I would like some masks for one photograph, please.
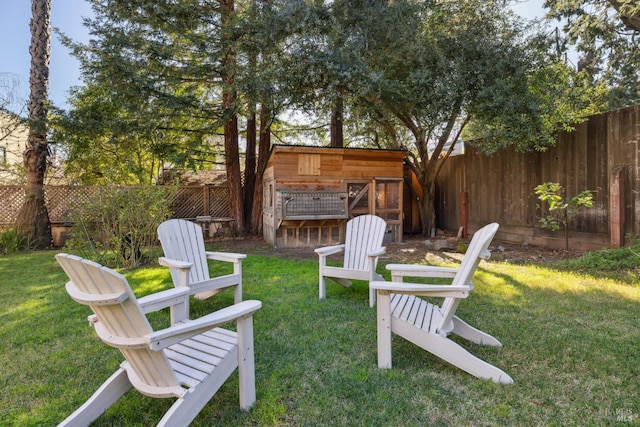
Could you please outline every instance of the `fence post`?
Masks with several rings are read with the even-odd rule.
[[[203,213],[202,215],[206,216],[210,215],[209,211],[210,203],[210,192],[209,185],[204,185],[203,188]]]
[[[610,180],[609,187],[610,191],[609,198],[610,220],[610,247],[615,248],[624,246],[624,231],[625,211],[624,194],[625,166],[622,164],[618,164],[613,169],[610,175]]]
[[[462,232],[462,236],[465,240],[468,236],[468,203],[467,192],[463,191],[460,194],[460,225],[463,229]]]

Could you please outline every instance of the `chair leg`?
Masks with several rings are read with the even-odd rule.
[[[323,273],[320,273],[319,280],[319,299],[325,299],[326,297],[326,280],[322,274]]]
[[[436,334],[425,334],[425,338],[418,345],[433,354],[447,362],[479,378],[490,379],[494,382],[499,383],[513,383],[512,378],[502,370],[478,358],[456,343],[449,339]]]
[[[233,352],[224,358],[216,368],[215,372],[209,375],[203,382],[188,390],[182,398],[178,398],[156,426],[160,427],[185,426],[189,425],[202,409],[211,399],[233,372],[237,365],[237,353]]]
[[[374,289],[369,288],[369,303],[370,307],[374,307],[376,305],[376,301],[377,293]],[[373,271],[370,275],[369,282],[374,281],[385,281],[384,277],[377,273],[378,272]]]
[[[501,347],[502,345],[497,339],[490,335],[471,326],[456,316],[452,318],[454,324],[454,328],[452,332],[459,336],[477,344],[491,346]]]
[[[319,260],[319,299],[325,299],[326,297],[326,280],[323,273],[323,269],[326,264],[326,257],[320,255]]]
[[[238,331],[238,362],[239,384],[240,405],[241,409],[246,410],[250,409],[256,401],[255,380],[255,368],[253,326],[253,317],[238,319],[237,325]]]
[[[129,390],[132,386],[128,379],[126,369],[120,368],[109,378],[103,384],[84,404],[58,425],[63,427],[82,426],[86,426],[96,419],[118,400],[121,396]]]
[[[390,292],[380,291],[378,293],[377,312],[377,335],[378,357],[378,368],[392,368],[392,357],[391,346],[392,342],[391,319]]]

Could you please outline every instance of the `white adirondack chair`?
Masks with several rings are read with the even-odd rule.
[[[180,219],[171,219],[164,222],[158,226],[157,232],[165,256],[158,259],[159,263],[170,268],[173,282],[176,287],[188,287],[197,299],[205,299],[229,287],[234,287],[234,303],[242,302],[242,259],[246,258],[246,254],[241,254],[225,252],[211,252],[205,250],[202,228],[198,225],[192,222]],[[233,264],[233,273],[217,277],[210,277],[208,260],[228,262]],[[186,317],[188,312],[188,303],[183,313],[174,313],[176,320]]]
[[[474,328],[455,316],[456,310],[462,299],[468,297],[473,288],[472,279],[480,260],[489,258],[490,254],[488,247],[498,229],[498,224],[494,223],[486,226],[476,232],[459,267],[454,268],[414,265],[390,264],[386,266],[392,273],[392,282],[371,282],[370,287],[376,291],[378,296],[377,317],[378,363],[380,368],[391,368],[392,364],[391,345],[393,332],[444,360],[477,377],[490,379],[498,383],[513,383],[512,378],[500,369],[481,360],[447,337],[452,333],[478,344],[501,347],[501,343],[491,335]],[[450,285],[439,285],[403,283],[404,276],[435,278],[449,278],[453,279]],[[419,296],[444,298],[442,305],[438,306],[424,300]]]
[[[345,243],[343,244],[314,249],[319,256],[319,299],[326,299],[326,277],[345,287],[351,286],[351,280],[363,280],[367,281],[384,280],[376,271],[378,257],[386,252],[386,248],[382,244],[386,228],[386,222],[380,217],[373,215],[362,215],[349,220],[346,225]],[[343,267],[327,266],[327,257],[344,251]],[[374,306],[376,296],[374,291],[370,289],[370,306]]]
[[[78,303],[90,306],[94,313],[89,318],[90,324],[103,342],[119,349],[126,359],[115,373],[78,409],[60,424],[60,426],[87,426],[101,415],[132,387],[147,396],[159,398],[177,398],[158,425],[163,426],[186,426],[193,420],[237,367],[239,372],[240,406],[246,411],[256,402],[255,385],[252,314],[263,305],[254,300],[239,303],[194,320],[186,320],[162,330],[153,331],[144,314],[183,302],[190,297],[188,288],[175,288],[147,296],[137,300],[123,275],[98,264],[69,254],[59,254],[55,257],[70,279],[66,286],[67,292]],[[237,332],[217,327],[233,321],[237,321]]]

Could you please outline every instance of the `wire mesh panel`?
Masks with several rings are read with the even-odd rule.
[[[342,219],[348,217],[348,196],[346,192],[326,191],[297,191],[279,190],[277,193],[277,218],[281,220],[299,220],[322,219]]]

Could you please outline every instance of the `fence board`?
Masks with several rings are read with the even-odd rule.
[[[609,214],[609,175],[618,164],[625,168],[624,199],[625,234],[640,235],[640,105],[592,116],[577,126],[574,132],[560,133],[556,146],[540,153],[520,153],[508,148],[488,158],[472,147],[466,147],[464,155],[450,158],[444,166],[437,182],[437,201],[436,210],[439,227],[455,231],[460,225],[458,202],[460,190],[467,192],[470,233],[489,222],[497,221],[502,225],[498,235],[509,240],[561,246],[557,241],[560,234],[541,229],[536,208],[538,201],[533,188],[542,182],[559,182],[566,190],[566,197],[572,197],[586,189],[595,191],[594,207],[582,211],[569,222],[569,231],[575,247],[591,248],[608,244],[610,236]]]

